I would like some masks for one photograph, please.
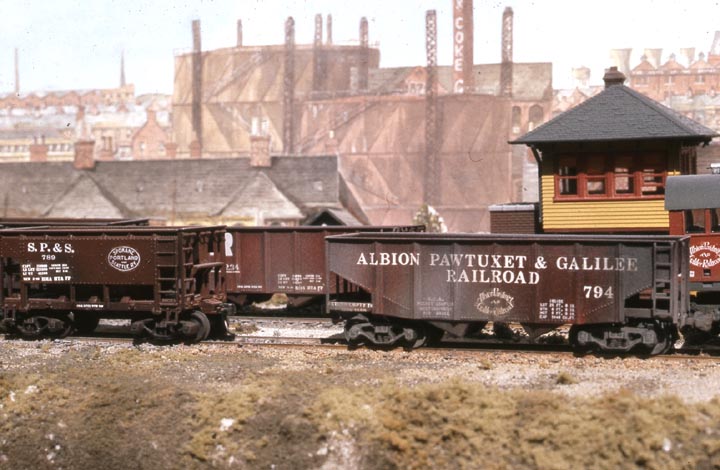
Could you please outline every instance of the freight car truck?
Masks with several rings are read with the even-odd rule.
[[[533,337],[563,325],[570,325],[570,343],[579,350],[595,349],[608,352],[657,354],[669,349],[676,338],[678,324],[687,314],[689,307],[685,275],[688,247],[688,238],[624,236],[547,236],[495,235],[491,236],[363,233],[327,237],[328,280],[333,287],[327,298],[327,309],[336,321],[345,321],[345,336],[350,343],[383,346],[402,345],[409,348],[421,345],[428,339],[446,334],[463,338],[471,337],[489,322],[518,323]]]
[[[76,331],[93,331],[101,317],[131,319],[131,329],[135,334],[162,341],[181,339],[191,342],[199,341],[211,334],[226,335],[225,316],[232,307],[225,302],[225,266],[221,251],[224,241],[225,227],[160,228],[156,227],[62,227],[0,230],[0,304],[2,308],[2,323],[6,330],[26,338],[61,337]]]
[[[307,226],[285,227],[276,226],[260,227],[227,227],[225,249],[228,298],[239,305],[248,305],[252,303],[269,299],[273,294],[280,293],[288,295],[289,306],[310,306],[317,307],[324,302],[327,293],[325,247],[325,236],[364,231],[375,232],[421,232],[425,230],[424,225],[409,225],[407,226]]]

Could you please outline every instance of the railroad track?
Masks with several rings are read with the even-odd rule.
[[[500,343],[491,344],[489,343],[447,342],[441,345],[430,347],[424,347],[415,351],[442,354],[446,354],[455,352],[472,354],[481,353],[495,353],[506,354],[521,353],[570,355],[574,354],[568,345],[539,345]],[[275,347],[316,347],[347,350],[348,346],[345,340],[337,335],[323,338],[270,336],[237,335],[235,339],[230,341],[210,340],[199,344],[235,347],[246,346]],[[720,351],[710,351],[699,349],[677,350],[670,354],[654,356],[651,359],[674,360],[701,360],[720,361]],[[107,335],[75,336],[55,341],[62,342],[104,343],[131,344],[146,344],[142,341],[138,341],[129,335]],[[589,357],[607,357],[603,355],[588,354]],[[401,348],[393,348],[389,350],[401,351]],[[617,355],[609,357],[623,357]],[[366,349],[364,346],[358,349]]]
[[[285,316],[282,317],[278,316],[261,316],[240,315],[236,316],[227,317],[230,323],[249,322],[261,322],[270,323],[274,322],[297,323],[313,323],[332,324],[332,319],[329,317],[307,317]]]

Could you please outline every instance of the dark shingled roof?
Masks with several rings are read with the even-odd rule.
[[[618,141],[657,139],[671,139],[707,142],[719,134],[715,131],[702,125],[623,85],[613,85],[577,106],[561,114],[510,143],[531,145],[535,144],[561,142]]]
[[[665,210],[671,210],[702,209],[720,207],[720,175],[710,174],[708,175],[698,175],[668,176],[666,181]]]
[[[274,156],[271,168],[252,167],[248,158],[191,160],[127,161],[97,162],[93,170],[76,170],[71,162],[43,162],[3,163],[0,175],[0,199],[4,216],[111,217],[154,217],[158,218],[187,217],[203,214],[212,217],[233,217],[243,215],[245,209],[260,211],[268,217],[291,218],[301,219],[318,208],[340,207],[337,156],[300,157],[290,156]]]

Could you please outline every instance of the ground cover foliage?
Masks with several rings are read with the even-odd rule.
[[[361,357],[318,358],[306,352],[306,363],[294,368],[278,367],[276,360],[249,351],[219,352],[199,347],[181,347],[146,351],[130,349],[110,353],[91,349],[60,354],[40,350],[20,364],[0,369],[0,468],[272,468],[280,469],[473,468],[565,469],[580,468],[718,468],[720,464],[720,400],[689,404],[673,396],[649,398],[628,389],[590,398],[568,397],[560,391],[490,388],[462,378],[434,383],[430,372],[427,381],[400,383],[380,361],[365,366]],[[574,382],[558,375],[558,388]]]

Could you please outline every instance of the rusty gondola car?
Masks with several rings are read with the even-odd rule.
[[[99,226],[95,227],[50,227],[0,230],[0,304],[2,308],[2,323],[6,330],[26,338],[61,337],[75,331],[93,331],[100,318],[130,318],[132,333],[158,340],[174,340],[199,341],[213,334],[226,335],[225,316],[232,307],[226,303],[225,282],[225,264],[221,253],[226,227],[139,227]]]
[[[575,349],[622,353],[658,354],[670,349],[689,310],[686,275],[688,251],[688,238],[663,236],[641,236],[455,235],[362,233],[327,237],[328,280],[335,287],[327,295],[327,307],[334,320],[345,322],[345,336],[351,344],[415,347],[444,333],[459,337],[472,337],[489,322],[518,322],[534,337],[563,325],[570,325],[570,343]]]
[[[270,226],[259,226],[251,227],[241,226],[227,227],[225,249],[228,298],[240,306],[269,299],[274,294],[286,294],[290,307],[300,307],[309,306],[321,308],[328,290],[326,279],[325,236],[357,232],[424,232],[424,225],[399,225],[397,226],[298,226],[292,227]]]

